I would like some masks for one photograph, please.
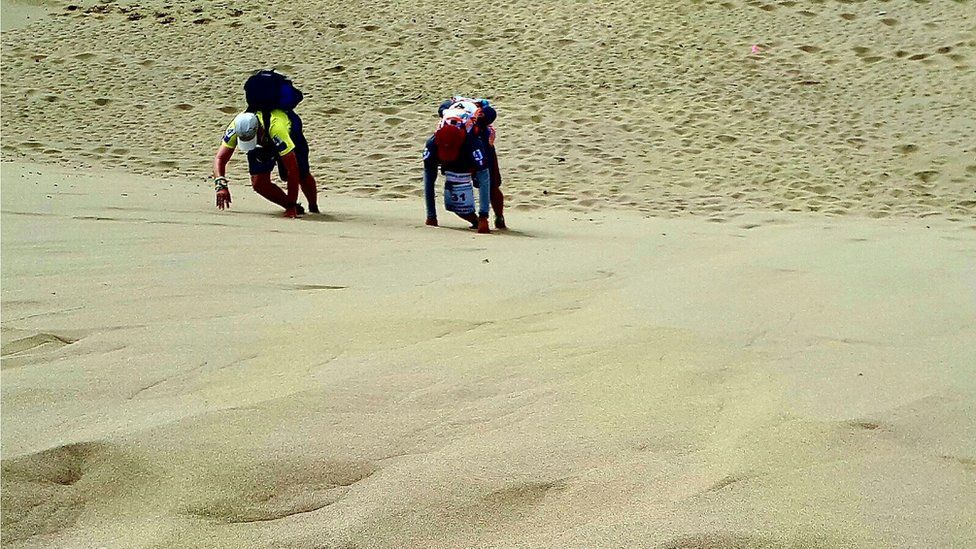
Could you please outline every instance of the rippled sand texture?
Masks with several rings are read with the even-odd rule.
[[[513,215],[519,227],[482,236],[447,218],[439,228],[425,227],[414,202],[332,196],[333,213],[287,220],[252,192],[239,192],[230,213],[210,210],[211,188],[124,174],[80,174],[35,164],[4,164],[2,252],[2,537],[9,549],[255,549],[396,548],[903,549],[976,546],[976,384],[972,271],[976,240],[970,226],[938,219],[831,219],[798,213],[751,214],[724,225],[697,218],[647,219],[633,212],[542,211]]]
[[[517,209],[622,207],[656,215],[698,214],[722,222],[754,209],[887,216],[933,216],[970,221],[976,208],[976,67],[976,8],[971,1],[685,2],[497,2],[463,10],[442,2],[304,2],[267,8],[200,1],[56,4],[48,20],[2,33],[2,158],[115,168],[202,183],[222,130],[242,104],[241,82],[252,69],[272,65],[293,75],[308,98],[301,106],[312,148],[313,166],[327,192],[394,198],[419,196],[419,153],[439,99],[457,92],[493,98],[500,111],[498,143],[511,204]],[[247,180],[242,162],[231,169],[238,183]]]

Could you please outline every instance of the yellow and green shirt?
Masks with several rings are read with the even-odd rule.
[[[285,155],[294,150],[295,145],[291,136],[292,124],[290,118],[284,110],[272,110],[269,119],[270,130],[264,131],[266,138],[258,141],[258,146],[268,146],[268,138],[276,149],[279,155]],[[233,149],[237,147],[238,140],[232,121],[225,131],[222,141],[222,145]],[[255,113],[262,128],[264,127],[264,115],[259,111]]]

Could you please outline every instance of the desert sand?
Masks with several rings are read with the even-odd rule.
[[[14,548],[652,547],[687,548],[976,547],[976,95],[976,6],[971,2],[508,2],[463,9],[437,3],[306,3],[267,10],[216,2],[3,3],[0,221],[2,544]],[[220,134],[242,104],[240,84],[251,69],[271,64],[293,75],[306,96],[303,113],[325,213],[290,221],[248,188],[242,159],[231,163],[233,208],[218,213],[207,177]],[[444,214],[439,228],[423,226],[419,153],[440,99],[455,93],[485,95],[495,102],[510,229],[480,236]],[[236,44],[243,39],[274,53],[273,64]]]

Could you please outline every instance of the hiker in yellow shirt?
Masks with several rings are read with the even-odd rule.
[[[302,122],[294,112],[276,109],[266,115],[261,112],[241,112],[226,129],[214,160],[213,167],[217,207],[222,210],[231,206],[231,196],[227,185],[226,166],[237,148],[246,152],[252,187],[256,192],[268,200],[284,208],[286,217],[294,218],[305,212],[298,200],[299,188],[307,199],[309,212],[318,213],[316,181],[310,172],[308,156],[308,144],[302,132]],[[287,182],[287,193],[272,181],[271,174],[276,165],[281,179]]]

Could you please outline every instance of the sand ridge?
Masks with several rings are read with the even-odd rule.
[[[5,2],[0,46],[1,187],[2,544],[15,548],[652,547],[656,549],[976,547],[976,483],[973,267],[976,220],[976,31],[973,1],[774,0],[493,3],[462,9],[440,2],[307,2],[257,7],[205,0]],[[293,75],[308,97],[302,107],[326,214],[288,221],[247,187],[243,160],[231,164],[233,209],[216,212],[207,177],[219,136],[241,104],[241,83],[253,68],[272,65]],[[477,236],[452,216],[435,228],[423,226],[419,151],[442,98],[456,93],[486,95],[495,103],[511,230]]]
[[[797,214],[752,214],[736,223],[717,224],[694,218],[648,220],[632,212],[523,212],[519,229],[485,236],[448,223],[437,229],[423,226],[412,203],[335,196],[336,213],[289,222],[244,192],[230,214],[197,207],[212,190],[121,173],[84,174],[35,165],[4,164],[3,239],[3,537],[11,547],[572,547],[789,548],[964,546],[973,544],[974,404],[973,307],[966,299],[975,248],[970,228],[943,220],[825,219]]]
[[[582,211],[621,207],[655,215],[694,214],[725,222],[751,209],[885,216],[937,216],[969,221],[976,209],[973,183],[976,178],[976,109],[971,92],[976,86],[976,39],[971,2],[812,2],[778,1],[587,3],[564,0],[527,5],[507,1],[460,11],[438,2],[304,3],[267,9],[210,2],[88,2],[65,4],[49,21],[3,32],[3,157],[115,168],[197,182],[208,176],[212,151],[231,116],[242,107],[240,84],[251,69],[271,65],[292,74],[308,97],[301,107],[312,149],[312,163],[326,191],[385,199],[419,196],[419,153],[438,101],[456,92],[492,97],[500,111],[498,142],[511,203],[516,209],[563,208]],[[237,164],[231,174],[241,183],[245,173]],[[243,40],[259,46],[248,49],[236,45]]]

